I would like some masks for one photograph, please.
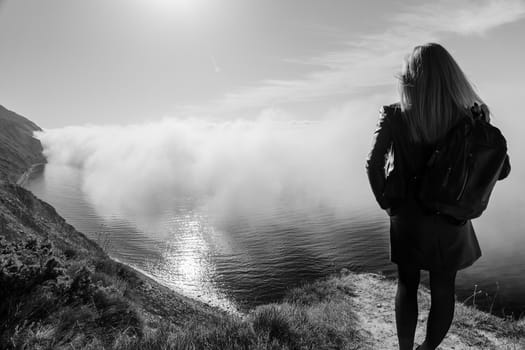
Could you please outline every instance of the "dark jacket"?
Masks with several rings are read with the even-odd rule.
[[[460,223],[443,216],[427,212],[416,200],[416,185],[414,180],[422,171],[433,150],[433,146],[410,141],[407,127],[401,113],[393,113],[400,108],[398,104],[382,107],[376,130],[372,149],[365,164],[372,191],[379,205],[389,213],[391,223],[390,227],[391,261],[400,264],[408,264],[425,270],[459,270],[470,265],[481,256],[481,251],[470,220]],[[395,181],[396,176],[385,176],[391,171],[399,171],[404,180],[386,185],[386,181]],[[510,164],[507,158],[499,179],[506,177],[510,171]],[[385,189],[393,189],[400,195],[396,198],[392,193],[385,193]]]

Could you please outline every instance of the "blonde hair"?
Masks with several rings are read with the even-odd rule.
[[[415,142],[433,143],[443,137],[459,118],[469,114],[469,109],[475,102],[484,103],[475,91],[463,72],[452,56],[440,44],[432,43],[416,46],[406,60],[399,78],[400,99],[401,109],[408,125],[411,139]]]

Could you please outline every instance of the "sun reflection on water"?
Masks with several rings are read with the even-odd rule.
[[[223,293],[215,286],[216,276],[216,271],[213,259],[213,246],[217,245],[213,242],[220,237],[204,215],[189,210],[186,214],[171,216],[165,226],[169,233],[169,237],[165,245],[161,250],[163,255],[159,260],[150,264],[151,272],[153,276],[161,280],[170,287],[185,295],[224,309],[236,312],[238,307]]]

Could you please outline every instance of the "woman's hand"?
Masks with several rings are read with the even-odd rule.
[[[474,117],[480,117],[487,122],[490,122],[490,112],[487,105],[485,104],[481,104],[481,106],[476,103],[473,104],[475,105],[471,107],[471,113],[472,111]]]

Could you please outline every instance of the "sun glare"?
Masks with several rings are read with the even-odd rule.
[[[202,1],[196,0],[148,0],[148,3],[156,10],[164,13],[175,14],[183,16],[191,16],[195,15],[198,11]]]

